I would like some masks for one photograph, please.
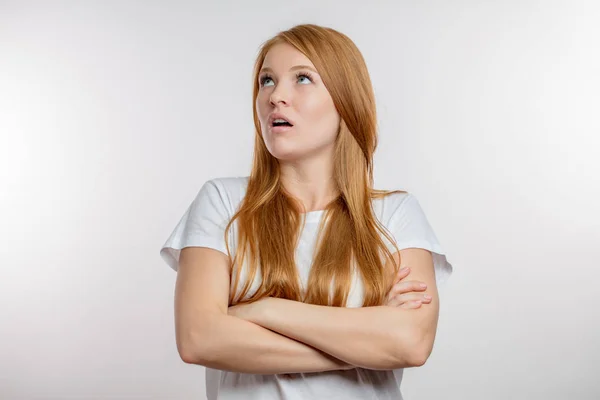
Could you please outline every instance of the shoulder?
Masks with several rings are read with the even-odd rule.
[[[397,205],[401,204],[410,198],[415,196],[410,192],[398,189],[395,190],[387,190],[388,194],[387,194],[381,199],[387,204],[393,204]]]
[[[395,189],[393,190],[380,190],[379,193],[389,192],[384,194],[378,195],[373,201],[374,208],[379,217],[384,221],[389,219],[394,214],[411,203],[418,202],[415,196],[410,192],[399,189]]]
[[[430,230],[430,225],[427,217],[416,195],[412,193],[404,191],[398,191],[387,195],[379,199],[379,204],[374,205],[375,212],[380,220],[388,229],[397,231],[402,230],[404,231],[409,230],[423,232]]]
[[[217,202],[221,203],[227,210],[231,214],[233,214],[239,205],[245,195],[249,177],[247,176],[226,176],[224,177],[215,177],[205,181],[200,189],[199,196],[213,198]]]
[[[439,288],[453,272],[453,266],[448,261],[444,250],[431,224],[423,206],[415,194],[407,192],[392,193],[380,199],[383,223],[392,235],[399,250],[414,249],[423,249],[432,252],[436,283]],[[427,257],[424,252],[412,251],[408,252],[404,251],[402,256],[408,260],[418,253],[420,257]],[[395,252],[396,247],[391,245],[386,239],[389,251]]]
[[[227,193],[234,194],[238,192],[245,192],[247,187],[249,176],[227,176],[223,177],[215,177],[208,180],[203,184],[212,186],[216,188],[220,191]]]

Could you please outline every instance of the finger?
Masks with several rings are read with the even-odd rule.
[[[394,281],[394,285],[396,283],[407,276],[410,272],[410,267],[406,267],[406,266],[399,270]]]
[[[403,279],[407,277],[410,272],[410,268],[406,267],[402,268],[398,271],[393,279],[393,281],[392,286],[396,284]]]
[[[388,297],[386,301],[386,305],[391,306],[396,306],[413,301],[420,301],[424,304],[429,304],[432,300],[431,296],[426,297],[427,295],[422,293],[418,293],[410,292],[411,293],[402,294]]]
[[[415,309],[421,307],[422,303],[419,301],[412,301],[405,303],[400,306],[399,307],[399,308],[408,309]]]
[[[430,303],[432,298],[428,298],[424,297],[424,294],[418,293],[406,293],[408,294],[403,294],[395,296],[392,300],[396,300],[399,304],[406,303],[412,301],[420,301],[423,303]]]
[[[424,282],[416,281],[408,281],[404,282],[399,282],[392,287],[389,292],[392,296],[395,295],[415,291],[421,292],[427,289],[426,284],[424,288],[421,284]]]
[[[397,307],[401,305],[401,303],[395,298],[389,299],[391,300],[386,301],[385,305],[388,306],[393,307]]]
[[[397,296],[393,293],[390,291],[387,296],[386,299],[386,305],[390,305],[390,303],[398,301],[396,299]],[[398,303],[394,305],[398,305],[401,303]]]
[[[421,292],[427,289],[427,285],[422,282],[416,281],[407,281],[405,282],[399,282],[393,286],[390,290],[391,293],[393,291],[398,293],[403,292],[403,293],[408,292]]]

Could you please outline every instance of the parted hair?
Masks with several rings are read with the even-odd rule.
[[[377,125],[375,99],[371,82],[365,61],[358,48],[349,37],[331,28],[310,24],[302,24],[281,32],[262,44],[254,66],[253,111],[255,138],[252,167],[245,196],[225,230],[226,244],[232,266],[238,266],[232,277],[233,288],[230,295],[230,303],[252,302],[267,296],[289,299],[317,305],[345,306],[348,298],[353,271],[357,271],[364,285],[364,306],[382,305],[399,267],[380,235],[384,235],[398,250],[396,243],[375,216],[371,201],[400,191],[386,191],[373,189],[373,155],[377,145]],[[313,63],[332,98],[340,118],[335,147],[333,178],[340,195],[326,206],[319,228],[316,249],[304,295],[302,295],[295,259],[295,251],[304,221],[302,204],[285,190],[281,182],[279,161],[266,149],[255,104],[259,89],[258,76],[267,53],[275,44],[287,43],[302,53]],[[238,220],[238,246],[233,259],[227,238],[230,227]],[[260,266],[262,281],[256,292],[248,300],[240,301],[247,294]],[[246,283],[236,299],[242,266],[248,268]],[[385,269],[385,265],[393,265],[392,271]]]

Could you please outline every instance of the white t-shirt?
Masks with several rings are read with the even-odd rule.
[[[206,368],[206,387],[208,400],[271,400],[338,399],[343,400],[362,399],[402,399],[400,388],[403,369],[382,371],[359,368],[344,370],[290,374],[247,374]],[[225,177],[209,180],[204,184],[160,251],[161,258],[173,269],[177,270],[180,250],[189,246],[213,248],[227,254],[224,239],[224,230],[245,195],[248,177]],[[392,235],[400,249],[411,248],[423,248],[432,252],[437,285],[439,289],[451,274],[453,269],[415,196],[409,193],[396,193],[372,201],[376,216]],[[296,252],[296,263],[300,273],[302,285],[306,285],[315,245],[318,226],[324,210],[305,213],[306,220]],[[355,275],[346,307],[361,307],[363,298],[362,282]],[[230,248],[234,256],[237,246],[237,219],[232,226],[228,238]],[[251,296],[257,290],[262,276],[258,273],[247,295]],[[243,268],[238,286],[238,294],[244,285],[246,278]],[[393,254],[396,249],[382,236]]]

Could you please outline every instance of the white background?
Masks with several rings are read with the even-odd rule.
[[[183,364],[175,349],[173,313],[174,273],[160,258],[158,251],[203,183],[211,177],[248,175],[253,143],[251,90],[252,64],[262,41],[298,23],[315,23],[335,28],[351,37],[365,56],[377,95],[381,139],[376,155],[376,188],[409,190],[418,198],[456,271],[443,290],[439,329],[433,354],[423,368],[407,370],[402,387],[406,400],[599,399],[598,370],[600,359],[599,271],[600,229],[600,3],[593,1],[276,1],[146,1],[0,2],[0,399],[204,399],[204,367]]]

